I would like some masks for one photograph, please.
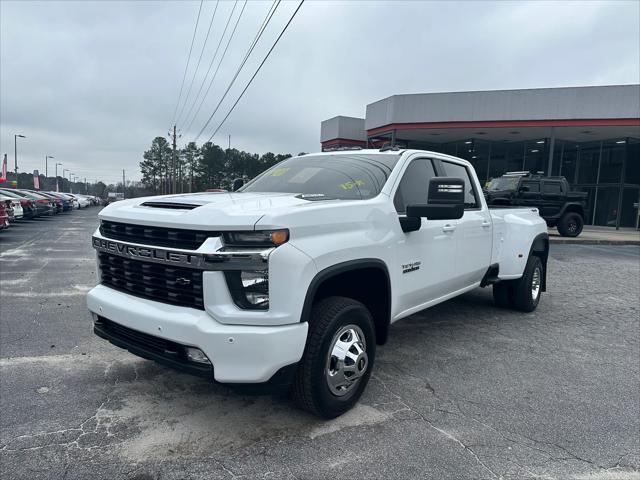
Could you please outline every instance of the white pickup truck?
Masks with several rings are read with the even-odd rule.
[[[100,212],[101,224],[91,240],[97,252],[99,284],[88,293],[88,308],[92,312],[95,333],[134,354],[227,384],[290,385],[295,400],[304,408],[327,419],[338,416],[353,406],[364,390],[374,366],[376,347],[385,343],[391,323],[473,289],[492,285],[496,305],[528,312],[535,309],[546,286],[546,268],[549,245],[546,225],[535,208],[488,209],[473,168],[467,161],[435,152],[389,149],[316,153],[290,158],[269,169],[236,192],[201,193],[130,199],[111,204]]]

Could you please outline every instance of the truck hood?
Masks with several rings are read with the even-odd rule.
[[[99,219],[133,224],[190,229],[215,230],[251,230],[265,213],[295,208],[303,208],[317,202],[301,199],[296,194],[284,193],[239,193],[211,192],[138,198],[114,202],[103,209],[99,215]]]

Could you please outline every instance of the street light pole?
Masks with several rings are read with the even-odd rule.
[[[27,138],[23,135],[19,134],[14,134],[14,164],[16,179],[16,189],[18,186],[18,173],[17,154],[17,138]]]
[[[58,181],[57,171],[57,167],[58,165],[62,166],[64,164],[60,163],[56,163],[55,165],[55,169],[56,187],[56,192],[60,191],[59,190]]]
[[[45,178],[48,178],[48,158],[50,158],[54,159],[56,157],[47,155],[45,157]]]

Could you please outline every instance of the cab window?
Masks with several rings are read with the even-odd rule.
[[[394,197],[394,205],[398,213],[406,213],[406,205],[417,204],[427,204],[428,196],[429,181],[436,176],[431,159],[414,159],[408,166],[404,173]]]
[[[461,178],[465,184],[465,209],[480,208],[480,204],[473,184],[471,180],[472,177],[465,166],[442,160],[441,165],[444,170],[444,175],[448,177]]]

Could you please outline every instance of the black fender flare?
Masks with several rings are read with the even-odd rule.
[[[534,254],[534,252],[541,252],[541,255],[536,255],[540,257],[543,264],[543,275],[541,287],[543,292],[546,291],[546,286],[547,266],[549,251],[549,236],[547,232],[541,233],[534,237],[529,250],[529,256],[528,258]]]
[[[335,264],[320,271],[316,274],[310,283],[306,293],[301,315],[300,322],[307,322],[310,320],[313,303],[319,288],[326,281],[336,276],[346,272],[368,268],[373,268],[379,270],[383,273],[386,280],[387,297],[387,310],[384,314],[386,320],[383,330],[381,325],[376,324],[376,332],[378,336],[378,341],[384,343],[386,339],[387,330],[390,323],[391,309],[391,282],[388,268],[386,263],[380,259],[372,258],[361,258],[347,261]]]
[[[574,212],[580,214],[583,218],[584,221],[585,214],[585,210],[583,205],[579,202],[570,202],[564,204],[561,210],[558,214],[556,218],[559,220],[566,214],[568,209],[573,207],[577,207],[580,211]]]

